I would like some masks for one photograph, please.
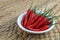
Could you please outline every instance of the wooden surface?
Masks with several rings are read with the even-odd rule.
[[[32,5],[33,3],[33,6],[39,3],[39,4],[40,5],[42,2],[44,6],[45,2],[46,1],[42,0],[43,1],[39,0],[39,1],[38,3],[38,0],[33,0],[29,1],[30,0],[1,0],[0,3],[0,40],[60,40],[60,26],[58,25],[56,25],[54,29],[49,32],[44,34],[36,35],[25,32],[19,28],[16,22],[17,21],[17,17],[22,13],[24,12],[30,7],[31,3],[31,2],[32,1],[33,1]],[[53,6],[58,2],[60,1],[60,0],[49,0],[48,4],[47,5],[47,9]],[[59,15],[60,13],[60,8],[59,4],[60,6],[60,2],[55,10],[54,8],[54,15]],[[59,22],[59,19],[56,21]],[[39,6],[39,10],[41,9]],[[44,8],[45,7],[41,8],[44,9]]]

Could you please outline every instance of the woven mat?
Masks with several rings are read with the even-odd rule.
[[[39,3],[39,4],[42,3],[42,4],[45,4],[45,0],[41,1],[41,0],[39,0],[39,2],[38,2],[38,0],[31,0],[31,1],[28,0],[2,0],[0,1],[0,40],[60,40],[60,26],[59,25],[56,25],[54,29],[47,33],[44,33],[44,34],[37,34],[38,35],[30,34],[30,33],[25,32],[18,27],[17,23],[16,23],[17,18],[22,13],[25,12],[30,7],[31,4],[31,1],[33,1],[32,5],[33,4],[33,6]],[[49,8],[52,7],[54,4],[56,4],[59,0],[47,0],[49,1],[47,5],[47,8]],[[59,15],[60,13],[59,11],[60,11],[60,7],[59,6],[56,8],[56,10],[54,10],[54,12],[55,14],[54,15]],[[42,9],[44,9],[44,7]],[[59,21],[59,20],[57,22]],[[60,4],[59,4],[60,5]],[[40,8],[41,9],[41,8]]]

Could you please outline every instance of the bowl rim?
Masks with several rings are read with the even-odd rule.
[[[47,30],[41,31],[35,31],[29,30],[23,27],[21,23],[21,22],[23,18],[26,13],[25,11],[23,14],[22,12],[21,16],[20,14],[17,20],[17,23],[20,28],[24,31],[35,34],[38,34],[47,32],[51,30],[56,26],[54,25],[53,25],[49,28]],[[55,24],[55,20],[53,20],[53,24]]]

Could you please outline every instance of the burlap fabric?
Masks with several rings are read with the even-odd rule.
[[[31,1],[33,1],[32,5],[33,3],[33,6],[37,4],[40,3],[39,4],[43,2],[44,4],[45,0],[41,0],[43,1],[39,0],[39,1],[38,3],[38,0],[0,0],[0,40],[60,40],[60,26],[58,25],[56,25],[54,29],[47,33],[42,34],[38,34],[36,35],[25,32],[19,28],[16,21],[17,21],[17,17],[24,12],[30,7],[31,3]],[[60,0],[49,0],[49,1],[47,5],[47,9],[51,7],[59,1]],[[54,8],[54,12],[55,14],[53,15],[59,15],[60,13],[60,6],[58,6],[55,10]],[[39,5],[39,9],[41,9],[40,7]],[[58,21],[56,22],[59,22],[59,18]],[[43,10],[44,8],[45,7],[42,8]],[[60,5],[59,3],[58,5]]]

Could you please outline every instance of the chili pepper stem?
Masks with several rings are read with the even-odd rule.
[[[49,22],[52,22],[54,18],[55,19],[59,17],[60,17],[60,15],[58,16],[54,16],[53,18],[49,18]],[[59,21],[59,23],[60,23],[60,22]]]
[[[33,8],[32,7],[32,5],[33,1],[32,1],[29,9]]]
[[[54,5],[51,9],[46,10],[43,14],[45,16],[50,12],[54,11],[53,10],[57,5],[58,4]]]
[[[36,11],[37,5],[35,5],[36,6],[32,9],[35,13]]]

